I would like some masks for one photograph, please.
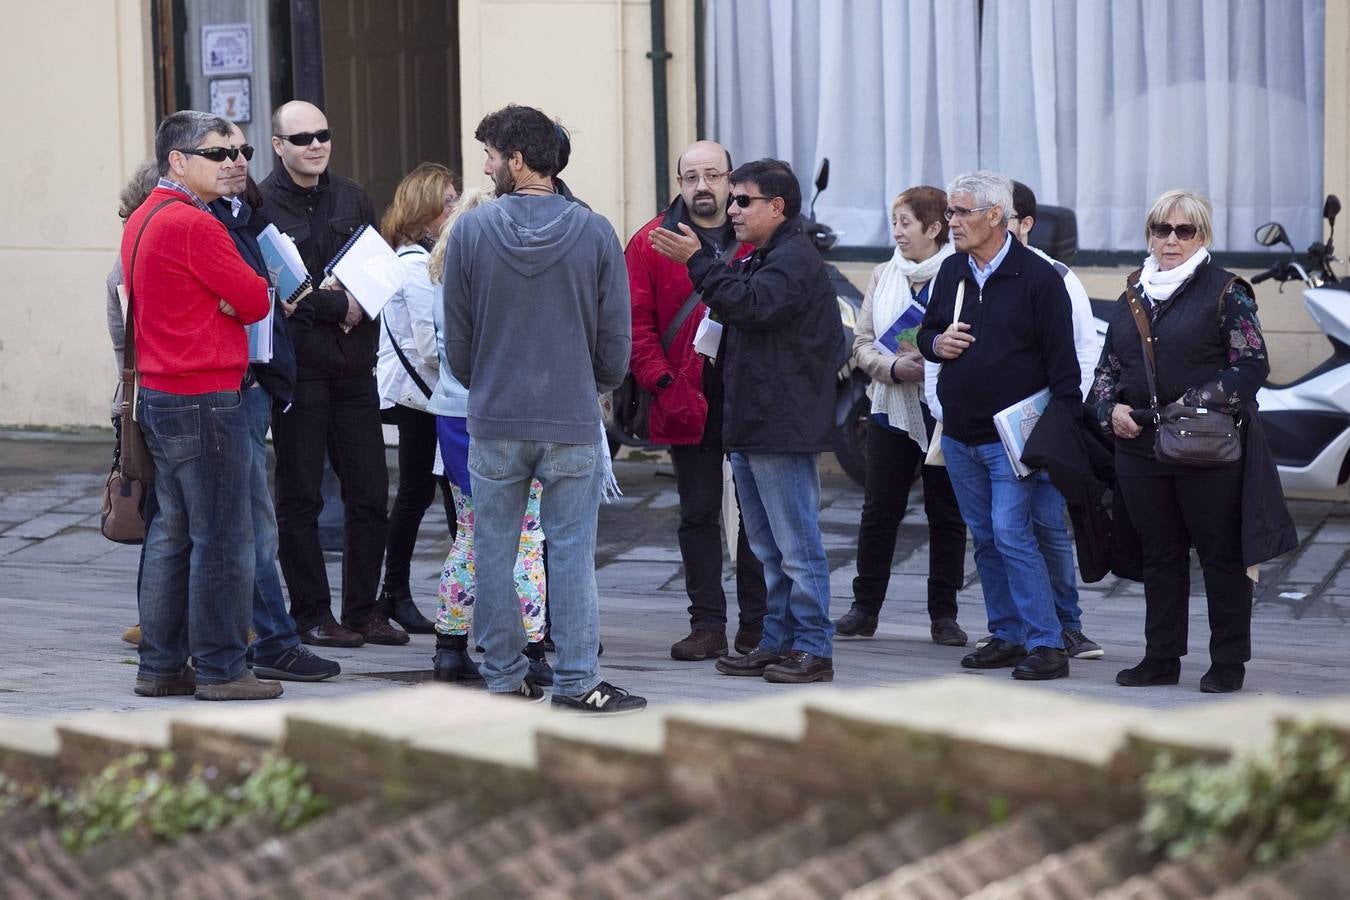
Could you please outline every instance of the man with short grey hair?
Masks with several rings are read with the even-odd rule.
[[[1072,334],[1070,303],[1062,278],[1051,266],[1010,236],[1007,222],[1013,209],[1012,182],[1000,173],[981,171],[958,176],[948,187],[947,217],[956,251],[940,268],[916,342],[925,359],[942,364],[936,388],[943,411],[942,449],[961,511],[971,532],[993,640],[961,660],[966,668],[1012,667],[1015,679],[1042,680],[1068,676],[1069,666],[1051,592],[1048,569],[1031,525],[1035,479],[1018,480],[994,425],[993,415],[1048,387],[1054,402],[1070,404],[1078,415],[1082,401]]]

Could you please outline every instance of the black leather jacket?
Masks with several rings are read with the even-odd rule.
[[[315,286],[324,279],[324,266],[363,224],[375,226],[373,206],[363,189],[350,179],[324,172],[315,188],[299,187],[280,164],[259,186],[264,198],[264,211],[274,224],[294,240]],[[349,305],[344,291],[315,290],[300,303],[311,306],[314,313],[313,327],[295,336],[298,380],[370,375],[374,369],[379,340],[379,322],[365,317],[350,333],[340,329]]]

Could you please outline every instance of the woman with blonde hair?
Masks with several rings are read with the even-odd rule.
[[[476,662],[469,656],[467,643],[476,595],[476,583],[473,545],[474,513],[468,464],[469,435],[467,430],[468,392],[453,376],[445,352],[443,308],[438,291],[433,317],[440,356],[439,373],[428,409],[435,414],[440,451],[457,513],[455,541],[445,560],[439,587],[439,606],[435,624],[436,642],[433,670],[436,681],[481,681]],[[514,575],[526,637],[530,679],[541,685],[552,684],[553,674],[544,654],[546,583],[543,553],[544,536],[540,522],[541,483],[532,481],[521,531]],[[497,197],[494,189],[489,185],[466,191],[444,226],[427,262],[431,279],[439,283],[443,274],[446,241],[460,215]]]
[[[1210,668],[1200,680],[1200,691],[1218,693],[1241,690],[1251,649],[1252,582],[1246,567],[1280,551],[1276,545],[1245,560],[1248,517],[1264,517],[1260,531],[1269,536],[1281,531],[1277,518],[1288,520],[1276,482],[1273,496],[1266,488],[1277,475],[1258,466],[1269,454],[1252,453],[1264,439],[1253,416],[1256,395],[1270,369],[1251,285],[1213,263],[1207,248],[1213,236],[1210,202],[1192,191],[1174,190],[1162,194],[1146,213],[1145,232],[1149,253],[1142,268],[1129,275],[1109,326],[1091,395],[1101,428],[1114,439],[1118,488],[1141,542],[1145,596],[1145,659],[1115,676],[1119,685],[1134,687],[1178,684],[1181,657],[1187,654],[1191,546],[1196,549],[1203,573],[1210,629]],[[1160,412],[1177,405],[1201,409],[1209,418],[1226,417],[1243,436],[1243,458],[1205,469],[1159,457],[1155,447]]]
[[[422,518],[435,496],[436,417],[428,409],[439,366],[433,310],[439,303],[439,294],[428,275],[428,255],[458,198],[453,172],[441,164],[421,163],[401,181],[381,222],[381,234],[394,249],[404,267],[405,286],[384,306],[376,371],[383,421],[398,427],[399,483],[390,514],[380,604],[382,612],[410,633],[432,633],[433,627],[416,606],[410,588],[411,559]],[[448,526],[454,528],[454,518],[447,484],[442,480]]]

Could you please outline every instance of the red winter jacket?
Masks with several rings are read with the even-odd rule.
[[[270,306],[268,283],[244,261],[224,225],[211,214],[194,206],[183,194],[159,186],[129,218],[123,232],[121,249],[123,273],[132,273],[131,258],[143,219],[164,200],[175,199],[151,220],[140,242],[134,265],[134,315],[137,364],[143,387],[168,393],[187,395],[238,389],[248,364],[248,346],[244,325],[263,319]],[[237,316],[228,316],[218,308],[222,298],[236,310]]]
[[[628,243],[625,254],[629,278],[632,309],[632,346],[630,368],[639,386],[654,393],[649,422],[651,443],[663,445],[690,445],[702,441],[709,407],[702,391],[703,358],[694,352],[692,339],[707,307],[699,302],[680,327],[667,353],[661,349],[662,335],[693,290],[687,267],[658,254],[651,246],[648,236],[653,229],[678,222],[691,224],[683,199],[677,197],[668,209],[639,229]],[[737,260],[754,252],[751,244],[741,244],[736,254]],[[655,383],[668,373],[675,380],[665,388],[658,390]]]

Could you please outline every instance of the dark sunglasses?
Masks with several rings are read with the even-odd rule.
[[[1166,223],[1153,223],[1149,225],[1149,233],[1155,238],[1161,240],[1165,240],[1174,232],[1179,240],[1186,241],[1195,238],[1198,233],[1198,227],[1190,224],[1174,225]]]
[[[765,201],[771,201],[774,197],[743,195],[733,195],[728,197],[727,204],[729,210],[733,205],[738,206],[743,209],[748,208],[751,202],[756,200]]]
[[[239,148],[214,147],[208,148],[200,148],[178,149],[182,154],[199,156],[215,163],[221,163],[227,159],[234,161],[242,154],[246,162],[252,159],[254,152],[254,148],[247,144]]]
[[[308,146],[316,139],[321,143],[326,143],[330,141],[331,137],[331,129],[324,129],[314,132],[302,132],[289,135],[276,135],[274,136],[287,141],[294,145],[303,147]]]

